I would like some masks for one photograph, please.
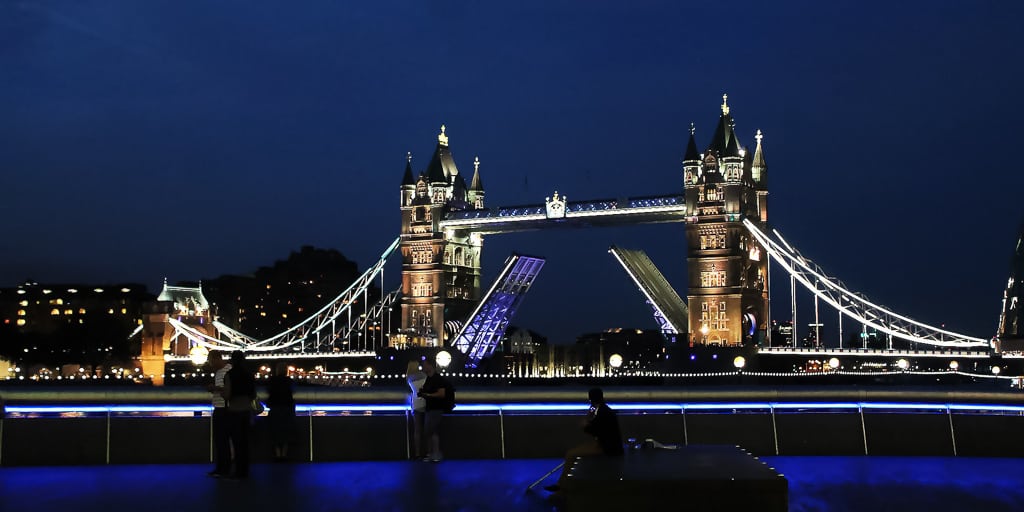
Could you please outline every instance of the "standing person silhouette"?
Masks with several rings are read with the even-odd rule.
[[[287,460],[288,446],[294,434],[295,426],[295,402],[293,394],[293,383],[288,373],[288,365],[284,362],[278,362],[275,367],[274,374],[268,381],[267,393],[268,419],[271,440],[273,445],[275,462],[282,462]]]
[[[237,479],[248,479],[249,467],[249,435],[252,416],[252,402],[256,397],[255,381],[252,373],[245,361],[245,353],[241,351],[234,351],[231,356],[232,369],[226,374],[224,389],[224,395],[229,413],[229,435],[234,454],[234,470],[228,478]]]
[[[443,415],[448,409],[448,403],[446,398],[452,389],[451,384],[437,372],[436,365],[432,359],[428,358],[422,362],[423,370],[427,377],[417,396],[425,398],[424,429],[423,434],[428,452],[425,460],[432,462],[439,462],[443,459],[440,447],[442,420]]]
[[[406,377],[407,383],[410,389],[409,402],[413,420],[413,460],[419,460],[426,457],[423,440],[423,429],[426,404],[426,399],[418,395],[420,390],[426,381],[427,375],[420,369],[418,360],[411,360],[407,365],[407,372]]]
[[[207,473],[211,477],[217,478],[229,475],[231,469],[230,424],[230,414],[227,408],[227,403],[223,395],[225,376],[231,369],[231,365],[225,361],[221,352],[212,350],[209,355],[209,363],[214,372],[214,382],[206,387],[211,394],[211,400],[213,408],[212,418],[213,456],[215,466],[213,470]]]
[[[543,489],[553,492],[560,492],[575,457],[594,455],[620,456],[624,453],[619,426],[616,414],[605,402],[603,392],[600,388],[593,388],[589,390],[588,395],[591,405],[586,418],[583,423],[584,432],[590,435],[592,439],[568,450],[566,454],[561,475],[557,484],[547,486]]]

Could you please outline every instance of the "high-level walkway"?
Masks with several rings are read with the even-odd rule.
[[[480,511],[511,512],[548,511],[554,508],[543,491],[526,493],[525,488],[559,462],[554,459],[522,459],[514,460],[450,460],[435,464],[405,461],[254,465],[249,481],[223,481],[206,477],[207,465],[139,465],[0,468],[0,510],[58,510],[99,511],[121,510],[219,512],[235,510],[370,511]],[[959,512],[973,510],[1024,510],[1024,459],[921,457],[764,457],[765,461],[785,475],[789,482],[789,511],[794,512],[900,511]]]

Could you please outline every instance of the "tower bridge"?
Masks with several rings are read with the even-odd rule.
[[[673,222],[685,223],[688,292],[684,302],[642,252],[611,248],[650,305],[659,329],[691,345],[758,347],[763,355],[800,354],[816,355],[823,347],[798,348],[795,334],[790,348],[770,348],[771,268],[790,280],[791,319],[797,318],[796,295],[800,288],[813,297],[815,325],[820,325],[819,304],[835,312],[842,341],[844,317],[850,330],[870,328],[886,337],[888,354],[894,354],[893,338],[941,352],[967,351],[979,357],[997,348],[989,340],[934,327],[884,307],[830,275],[796,249],[768,223],[768,171],[760,129],[753,134],[754,149],[742,145],[725,95],[719,118],[708,145],[699,151],[692,123],[682,165],[682,193],[594,200],[571,199],[556,190],[542,201],[520,206],[486,207],[480,160],[475,158],[469,183],[456,165],[445,126],[441,126],[433,154],[423,170],[416,173],[409,153],[400,186],[400,233],[360,278],[312,316],[268,339],[255,339],[226,327],[193,306],[202,302],[201,294],[176,290],[165,298],[175,304],[154,313],[143,330],[143,359],[153,366],[203,350],[247,350],[265,357],[349,357],[389,348],[446,347],[458,352],[470,368],[493,353],[516,309],[543,267],[544,258],[512,255],[498,279],[486,288],[481,283],[481,258],[485,237],[514,232],[567,227],[594,227]],[[401,258],[400,285],[387,285],[384,264],[393,258]],[[377,285],[388,292],[376,304],[369,304],[368,289]],[[174,293],[192,302],[178,305]]]

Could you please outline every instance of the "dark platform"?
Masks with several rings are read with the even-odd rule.
[[[657,449],[630,451],[623,457],[592,456],[577,458],[564,485],[568,511],[678,510],[699,511],[788,511],[788,482],[783,476],[739,447],[724,445],[691,445],[673,449]]]

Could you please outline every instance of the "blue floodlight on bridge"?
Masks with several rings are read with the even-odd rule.
[[[545,260],[541,258],[513,254],[507,261],[505,266],[486,295],[481,300],[466,323],[453,339],[452,345],[467,355],[466,367],[476,367],[480,360],[492,354],[500,341],[525,294],[544,265]]]
[[[686,333],[688,329],[689,312],[686,304],[657,268],[644,251],[625,249],[612,246],[609,251],[623,267],[637,285],[654,311],[654,317],[663,333],[675,334]]]

